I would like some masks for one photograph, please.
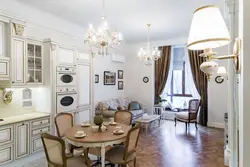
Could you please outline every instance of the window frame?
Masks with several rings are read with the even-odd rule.
[[[185,88],[186,81],[185,78],[186,80],[185,76],[186,68],[185,69],[186,65],[186,63],[184,60],[183,64],[182,77],[182,92],[181,94],[177,94],[173,93],[174,89],[173,84],[174,80],[173,82],[173,71],[175,70],[172,70],[172,75],[170,85],[170,94],[166,95],[169,96],[171,98],[171,102],[173,102],[173,97],[193,97],[192,94],[186,94],[186,88],[185,90],[186,86]],[[173,54],[174,47],[175,48],[182,48],[186,49],[185,48],[184,46],[175,46],[171,49],[173,49],[172,52],[172,56]]]

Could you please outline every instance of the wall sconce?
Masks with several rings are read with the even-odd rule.
[[[201,64],[200,68],[207,76],[210,81],[212,73],[216,72],[218,68],[218,64],[213,60],[234,59],[236,73],[240,73],[239,55],[241,46],[241,39],[236,39],[235,41],[233,55],[217,56],[216,57],[216,53],[212,51],[212,47],[213,48],[221,47],[230,43],[231,39],[229,32],[219,9],[219,8],[213,5],[204,6],[197,9],[194,13],[188,40],[188,49],[193,50],[204,50],[204,54],[199,55],[206,58],[206,61]]]
[[[12,102],[12,98],[13,92],[12,90],[0,88],[2,89],[0,89],[3,93],[3,102],[6,104],[10,104]]]

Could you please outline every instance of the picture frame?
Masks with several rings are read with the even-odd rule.
[[[118,81],[118,90],[123,90],[124,84],[123,86],[123,81]]]
[[[99,75],[95,75],[95,83],[99,83]]]
[[[108,71],[104,71],[104,85],[115,85],[116,83],[116,73],[114,72]]]
[[[118,70],[118,79],[123,79],[123,70]]]

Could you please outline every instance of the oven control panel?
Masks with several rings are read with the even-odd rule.
[[[75,73],[76,72],[76,68],[70,67],[62,67],[58,66],[57,69],[58,72],[64,72]]]
[[[57,87],[57,92],[76,92],[76,88],[74,87]]]

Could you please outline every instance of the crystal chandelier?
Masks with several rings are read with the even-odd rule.
[[[158,47],[151,47],[150,40],[150,30],[151,24],[147,24],[148,29],[147,46],[146,48],[140,48],[139,53],[138,51],[138,56],[139,60],[143,61],[145,65],[152,65],[152,62],[158,60],[160,57],[161,59],[161,52]]]
[[[108,24],[106,20],[106,18],[103,14],[102,18],[102,22],[100,27],[99,27],[97,31],[96,31],[90,23],[89,28],[84,38],[84,43],[89,45],[91,47],[91,51],[92,55],[94,54],[92,50],[94,48],[96,48],[98,51],[98,55],[103,55],[101,56],[109,55],[109,48],[117,48],[122,44],[123,38],[122,34],[116,31],[110,30]],[[103,11],[104,14],[105,4],[104,0],[102,1],[102,5]]]

